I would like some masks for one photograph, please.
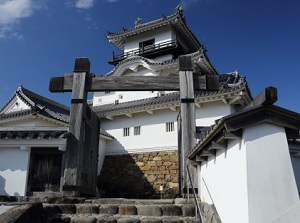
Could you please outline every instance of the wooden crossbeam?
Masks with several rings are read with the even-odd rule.
[[[116,77],[112,76],[98,77],[94,77],[86,83],[86,90],[89,92],[114,91],[161,91],[165,90],[174,91],[180,91],[179,74],[171,74],[166,76],[124,76]],[[194,90],[214,90],[218,88],[219,76],[215,75],[200,75],[195,73],[193,76],[193,82]],[[69,74],[62,77],[54,77],[50,79],[49,90],[51,92],[72,92],[73,84],[73,75]],[[212,78],[215,81],[211,81]]]
[[[247,105],[244,109],[246,109],[254,107],[260,105],[270,105],[274,104],[277,100],[278,99],[277,94],[277,89],[273,87],[267,87]]]

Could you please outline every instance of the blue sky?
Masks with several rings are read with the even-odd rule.
[[[121,31],[122,27],[132,28],[137,17],[142,18],[142,22],[147,22],[159,18],[163,15],[173,14],[177,5],[182,4],[188,25],[199,40],[207,48],[209,58],[220,73],[226,73],[239,69],[240,74],[246,77],[253,96],[255,96],[266,87],[273,86],[278,89],[278,100],[277,105],[300,113],[300,0],[281,1],[277,0],[179,0],[61,0],[0,0],[0,67],[1,71],[0,92],[0,108],[6,103],[20,84],[32,91],[67,105],[70,103],[71,93],[52,93],[48,91],[49,81],[51,77],[63,76],[64,73],[72,73],[75,57],[88,57],[91,62],[91,72],[100,75],[109,72],[113,67],[107,63],[112,58],[112,51],[119,52],[116,48],[108,42],[105,36],[106,31],[115,32]]]

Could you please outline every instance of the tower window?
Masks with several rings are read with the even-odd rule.
[[[141,127],[139,126],[135,126],[134,129],[134,135],[140,135],[140,131]]]
[[[126,137],[130,135],[130,128],[128,127],[126,128],[124,128],[123,131],[123,136]]]
[[[174,122],[169,122],[167,123],[166,124],[166,132],[171,132],[175,130],[174,127]]]
[[[154,49],[155,39],[149,39],[151,40],[144,41],[139,43],[139,47],[140,51],[143,51],[141,52],[149,50]]]

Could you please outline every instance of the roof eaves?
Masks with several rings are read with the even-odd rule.
[[[193,150],[188,156],[189,159],[193,159],[219,132],[225,129],[230,132],[236,131],[256,124],[263,123],[268,123],[273,124],[287,128],[295,129],[300,131],[300,114],[274,105],[260,105],[254,107],[237,112],[230,115],[225,116],[220,119],[216,121],[216,125],[212,126],[211,130],[198,142]],[[238,123],[235,127],[233,124],[233,122]],[[254,118],[254,116],[257,117],[259,118]]]

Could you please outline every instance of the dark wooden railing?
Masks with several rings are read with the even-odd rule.
[[[128,57],[128,56],[139,55],[146,53],[151,53],[149,52],[153,51],[170,47],[173,47],[177,45],[177,41],[175,40],[169,40],[171,41],[160,42],[162,43],[151,45],[145,46],[145,47],[130,51],[127,52],[122,54],[116,55],[115,56],[113,51],[113,56],[112,61],[115,61],[122,60]]]

